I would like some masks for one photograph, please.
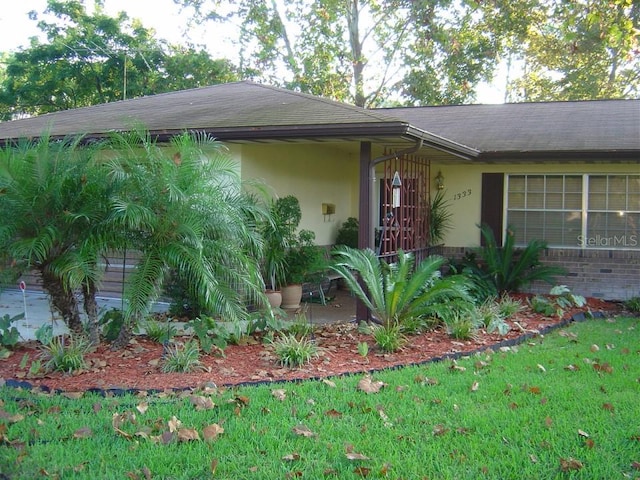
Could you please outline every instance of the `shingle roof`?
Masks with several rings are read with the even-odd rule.
[[[495,152],[538,152],[553,151],[557,152],[640,151],[640,100],[601,100],[593,101],[526,103],[492,105],[476,105],[396,108],[382,109],[378,111],[404,120],[419,128],[479,150],[485,154]]]
[[[407,127],[406,123],[391,117],[380,111],[368,110],[318,97],[249,82],[236,82],[143,97],[47,114],[36,117],[0,123],[0,138],[10,138],[41,135],[46,128],[52,136],[82,133],[97,134],[130,128],[136,123],[141,123],[151,131],[181,131],[187,129],[216,129],[229,130],[235,128],[252,129],[257,136],[262,129],[273,127],[288,127],[292,129],[308,126],[363,125],[390,124]]]
[[[47,132],[53,137],[80,134],[99,136],[114,130],[127,130],[139,123],[156,135],[169,135],[186,130],[203,130],[224,141],[260,141],[266,139],[338,138],[351,140],[376,138],[385,141],[396,139],[412,142],[421,138],[429,147],[469,158],[478,156],[485,159],[536,156],[545,152],[578,153],[620,152],[633,160],[640,157],[640,100],[619,100],[421,107],[407,107],[369,110],[323,98],[244,81],[155,95],[43,115],[36,117],[0,123],[0,141],[28,137],[37,137]]]

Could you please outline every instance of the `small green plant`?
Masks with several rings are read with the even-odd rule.
[[[358,353],[363,357],[367,357],[369,352],[369,347],[367,342],[359,342],[357,346]]]
[[[510,296],[505,292],[500,298],[498,302],[498,309],[500,316],[506,319],[511,317],[516,314],[522,311],[524,307],[521,301]]]
[[[29,368],[27,375],[30,378],[38,377],[43,375],[43,368],[42,361],[40,360],[33,360]]]
[[[401,349],[406,342],[406,338],[402,333],[402,329],[400,324],[396,322],[397,323],[389,323],[373,327],[372,334],[377,346],[378,346],[383,353],[392,353]]]
[[[171,344],[167,345],[164,358],[161,369],[165,373],[173,373],[178,372],[183,373],[192,372],[196,370],[201,370],[206,371],[206,367],[200,362],[200,349],[198,341],[194,340],[190,340],[182,344]]]
[[[307,319],[305,313],[296,314],[294,320],[286,329],[288,333],[295,336],[299,338],[311,336],[314,332],[316,327],[311,323]]]
[[[47,371],[60,371],[69,373],[86,368],[85,355],[90,351],[91,346],[86,338],[79,336],[73,336],[67,337],[62,335],[56,337],[48,344],[42,347],[45,362],[44,367]]]
[[[299,367],[310,362],[314,358],[318,356],[318,349],[317,345],[306,337],[299,338],[292,334],[286,334],[280,336],[273,341],[274,352],[278,358],[280,364],[286,367],[292,368]]]
[[[149,319],[144,322],[143,326],[146,336],[155,342],[160,343],[165,343],[171,340],[177,333],[176,327],[168,322],[160,322],[156,320]]]
[[[640,313],[640,296],[636,296],[631,298],[624,302],[624,305],[627,310],[633,313]]]
[[[190,325],[198,338],[199,344],[202,351],[207,354],[211,354],[215,348],[223,355],[228,345],[228,333],[225,329],[218,327],[217,322],[212,317],[206,316],[201,316],[191,321]]]
[[[550,289],[550,295],[556,296],[555,300],[560,308],[565,309],[574,307],[581,307],[586,305],[586,301],[585,297],[578,295],[572,293],[569,288],[565,285],[557,285]]]
[[[445,324],[448,335],[455,339],[464,340],[469,340],[475,337],[477,330],[477,324],[481,321],[479,318],[475,318],[473,313],[457,310],[445,319]]]
[[[0,318],[0,346],[12,348],[19,342],[20,336],[19,332],[16,327],[10,324],[25,317],[23,313],[13,316],[6,314]]]
[[[124,316],[122,311],[115,308],[112,308],[105,312],[101,317],[99,322],[102,328],[103,335],[106,341],[111,342],[115,341],[120,332],[124,322]]]
[[[536,295],[531,297],[528,301],[533,311],[542,315],[550,317],[556,314],[557,312],[556,306],[548,299],[540,295]]]
[[[49,323],[47,323],[42,325],[36,330],[35,335],[37,341],[43,345],[48,345],[53,339],[53,326]]]

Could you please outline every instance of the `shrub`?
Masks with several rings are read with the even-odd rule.
[[[631,312],[636,313],[640,313],[640,296],[636,296],[624,302],[624,304],[625,308]]]
[[[69,373],[87,368],[84,356],[90,351],[91,346],[88,340],[80,336],[73,336],[69,337],[61,336],[56,336],[49,344],[42,347],[43,352],[43,356],[46,361],[43,367],[48,371],[60,371]]]
[[[470,299],[467,293],[468,280],[463,275],[452,275],[442,279],[439,269],[444,263],[444,258],[437,256],[430,256],[414,269],[414,259],[412,255],[399,250],[397,263],[388,264],[378,259],[377,255],[371,249],[359,250],[348,247],[339,247],[334,250],[336,262],[331,268],[343,277],[349,288],[370,310],[375,321],[383,325],[392,325],[398,323],[400,327],[416,318],[427,318],[433,314],[434,309],[440,304],[461,299]]]
[[[310,362],[313,358],[318,356],[318,346],[306,337],[297,338],[294,334],[285,334],[275,339],[272,343],[276,355],[281,365],[291,368],[298,367]]]
[[[358,220],[354,217],[350,217],[344,222],[343,222],[338,230],[337,235],[335,242],[336,245],[342,245],[354,248],[358,248],[359,228],[359,224]]]
[[[206,371],[206,367],[200,362],[200,350],[198,342],[194,340],[189,340],[182,345],[176,344],[167,346],[161,370],[165,373],[184,372],[182,373],[191,372],[198,369]]]
[[[124,316],[122,311],[115,308],[112,308],[103,314],[100,319],[99,322],[102,327],[103,336],[108,342],[112,342],[116,340],[124,323]]]
[[[477,319],[469,312],[459,311],[455,311],[445,320],[445,324],[448,335],[455,339],[468,340],[475,337],[477,330]]]
[[[510,297],[507,293],[503,293],[498,302],[498,308],[500,315],[504,318],[509,318],[514,315],[522,311],[524,307],[521,301]]]
[[[144,322],[143,326],[146,336],[157,343],[165,343],[171,340],[176,335],[177,331],[175,326],[170,324],[168,320],[165,323],[150,319],[149,319]]]
[[[486,244],[476,251],[481,258],[481,262],[468,262],[464,267],[464,271],[473,276],[477,282],[484,284],[492,290],[495,295],[501,295],[506,292],[515,292],[534,281],[542,281],[553,285],[555,276],[565,274],[565,270],[558,266],[543,265],[539,258],[541,252],[548,247],[545,241],[532,239],[523,250],[515,247],[515,233],[510,227],[506,229],[505,241],[503,247],[498,247],[494,234],[490,227],[486,224],[481,226],[481,232]]]
[[[14,322],[22,318],[24,318],[24,314],[19,314],[12,317],[8,314],[3,315],[5,316],[0,317],[0,347],[13,347],[19,342],[20,336],[17,328],[11,325]]]
[[[378,346],[383,353],[392,353],[398,351],[406,342],[406,338],[402,333],[401,326],[397,323],[393,323],[391,324],[377,325],[372,330],[372,334],[377,346]]]

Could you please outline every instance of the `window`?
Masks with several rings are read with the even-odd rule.
[[[506,223],[515,229],[517,242],[523,245],[534,239],[544,239],[550,247],[608,248],[640,248],[640,175],[509,175],[506,196]]]

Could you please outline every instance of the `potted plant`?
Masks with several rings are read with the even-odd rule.
[[[286,261],[285,254],[289,245],[295,238],[295,231],[301,219],[301,211],[298,199],[290,195],[272,201],[269,207],[269,217],[263,226],[262,233],[264,241],[262,264],[262,273],[266,288],[266,295],[272,307],[280,307],[282,302],[281,293],[281,287],[285,282],[285,269]]]
[[[301,210],[299,201],[293,194],[276,199],[270,206],[270,220],[263,229],[263,236],[265,244],[263,255],[263,276],[268,290],[275,292],[280,291],[282,296],[282,308],[293,309],[298,308],[302,294],[302,283],[309,280],[314,273],[323,268],[323,250],[314,244],[315,234],[308,230],[297,231],[301,218]]]
[[[315,245],[315,233],[309,230],[301,230],[298,234],[293,236],[290,240],[289,244],[285,251],[284,282],[282,290],[282,308],[287,309],[294,309],[299,308],[302,295],[302,285],[304,282],[313,281],[326,267],[324,252],[322,248]]]

